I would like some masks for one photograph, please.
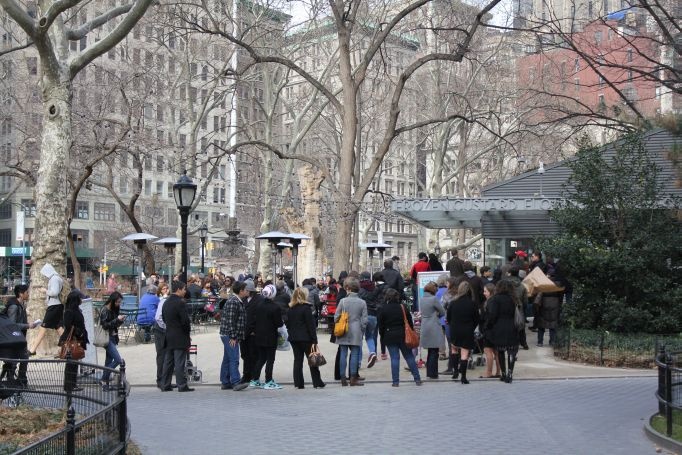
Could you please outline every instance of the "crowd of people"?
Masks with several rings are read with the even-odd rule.
[[[549,345],[554,343],[563,297],[563,293],[548,293],[529,296],[520,278],[537,266],[569,292],[571,287],[562,276],[560,266],[550,259],[546,263],[537,251],[527,263],[525,251],[517,251],[506,264],[494,270],[483,266],[477,275],[472,264],[455,256],[443,266],[435,255],[422,253],[404,281],[396,257],[385,260],[383,269],[374,273],[341,272],[337,280],[328,275],[325,280],[305,279],[298,288],[287,275],[273,281],[245,274],[236,278],[219,274],[202,277],[191,275],[186,285],[176,277],[169,283],[155,274],[148,278],[139,303],[138,325],[144,329],[145,340],[154,339],[156,351],[156,382],[159,390],[186,392],[195,390],[188,385],[185,368],[190,344],[191,319],[186,307],[187,299],[208,299],[204,311],[220,321],[219,334],[223,347],[220,377],[221,389],[239,391],[248,387],[275,390],[282,388],[273,376],[278,346],[285,337],[294,352],[292,375],[295,388],[304,389],[303,363],[318,346],[318,322],[326,317],[332,342],[338,345],[334,366],[334,378],[344,386],[362,386],[364,378],[359,374],[364,362],[363,345],[367,345],[366,368],[372,368],[379,358],[390,361],[392,385],[398,388],[401,355],[417,386],[423,384],[415,355],[418,348],[426,352],[425,376],[433,380],[446,373],[462,384],[469,384],[467,374],[472,353],[477,352],[485,356],[486,371],[480,378],[497,378],[511,384],[519,348],[527,349],[525,319],[532,314],[539,348],[545,345],[545,332],[549,330]],[[83,296],[78,289],[69,294],[59,318],[54,310],[62,284],[53,269],[44,272],[49,281],[45,321],[27,322],[25,307],[29,289],[23,285],[15,286],[15,298],[6,306],[8,315],[25,331],[36,326],[58,329],[61,343],[73,327],[84,348],[89,337],[78,308]],[[107,333],[105,366],[116,369],[123,361],[118,351],[118,331],[126,318],[119,312],[123,298],[110,279],[108,283],[112,290],[99,315],[99,324]],[[425,285],[421,297],[417,286],[417,274],[424,271],[448,272]],[[309,369],[313,388],[325,387],[319,368],[310,364]],[[410,329],[419,329],[419,346],[408,346],[405,332]],[[109,375],[105,373],[101,379],[102,389],[109,390]],[[439,373],[438,360],[448,360],[448,369]],[[19,377],[25,378],[25,371],[19,371]],[[339,323],[344,330],[336,330]]]

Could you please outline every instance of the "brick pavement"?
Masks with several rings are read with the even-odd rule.
[[[445,454],[454,453],[503,455],[542,454],[654,454],[655,446],[642,434],[643,421],[655,411],[654,390],[657,382],[652,378],[611,378],[599,379],[518,381],[510,385],[495,381],[474,381],[468,386],[452,383],[426,383],[422,388],[407,382],[396,389],[387,384],[372,384],[359,388],[342,388],[337,384],[330,384],[327,388],[298,390],[290,386],[280,391],[248,390],[241,392],[221,391],[216,387],[202,387],[190,394],[164,393],[149,387],[133,387],[128,410],[132,425],[132,437],[148,455],[201,453],[206,454],[319,454],[344,452],[355,454]]]

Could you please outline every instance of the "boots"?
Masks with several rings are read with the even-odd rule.
[[[460,375],[458,368],[460,364],[460,355],[459,353],[451,355],[452,361],[452,379],[456,381],[459,377],[459,373]]]
[[[441,372],[440,374],[452,374],[454,371],[454,356],[455,355],[451,354],[449,356],[447,368],[446,370]]]
[[[461,380],[461,384],[469,384],[469,382],[466,377],[468,366],[468,360],[461,360],[459,364],[459,372],[461,377],[460,382]]]
[[[516,359],[516,357],[514,353],[510,353],[509,352],[507,361],[508,363],[508,369],[505,382],[511,384],[513,379],[513,372],[514,366]]]
[[[498,351],[498,357],[500,364],[500,369],[501,373],[500,380],[504,382],[507,382],[507,377],[506,358],[507,356],[506,351]]]
[[[349,385],[348,380],[344,377],[342,378],[341,379],[341,385],[344,387]]]
[[[364,383],[361,382],[358,376],[353,376],[355,377],[351,377],[350,382],[350,386],[364,386]]]

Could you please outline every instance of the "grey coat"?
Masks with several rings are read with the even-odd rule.
[[[445,311],[442,305],[434,295],[425,291],[423,296],[420,300],[421,322],[420,345],[424,348],[439,348],[443,343],[443,333],[439,318],[445,315]]]
[[[344,336],[336,338],[336,344],[342,345],[361,346],[368,319],[367,307],[365,301],[359,298],[357,293],[349,293],[347,297],[343,298],[338,305],[334,317],[335,323],[340,317],[341,313],[345,311],[349,313],[349,330]]]

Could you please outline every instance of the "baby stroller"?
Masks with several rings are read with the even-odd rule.
[[[25,359],[27,342],[19,327],[3,315],[0,319],[0,358],[9,359]],[[10,407],[15,407],[19,405],[23,402],[19,389],[25,387],[26,383],[26,378],[20,379],[17,375],[17,362],[4,361],[0,373],[0,402]]]
[[[198,364],[197,360],[198,356],[198,346],[194,344],[189,346],[188,353],[185,368],[185,375],[188,382],[198,383],[202,382],[202,371],[198,368]]]
[[[477,326],[474,336],[475,344],[470,356],[468,365],[468,369],[473,369],[477,366],[486,366],[486,361],[483,346],[483,335]]]

